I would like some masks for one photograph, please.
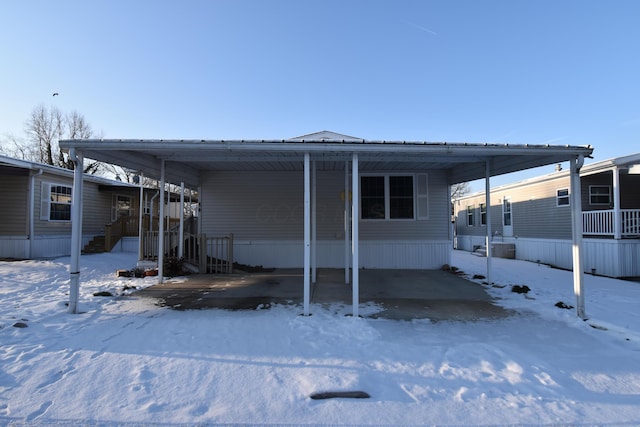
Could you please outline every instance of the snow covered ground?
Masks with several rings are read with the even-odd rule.
[[[0,425],[174,426],[179,425],[281,424],[292,425],[545,425],[640,425],[640,284],[586,275],[586,308],[590,321],[577,320],[575,311],[554,307],[560,301],[573,306],[572,273],[520,261],[494,259],[494,282],[505,287],[488,288],[502,306],[518,311],[514,316],[502,320],[463,322],[402,321],[346,317],[351,307],[312,307],[312,317],[299,316],[300,307],[275,306],[268,310],[232,312],[222,310],[178,311],[157,307],[151,301],[135,298],[93,297],[95,291],[121,292],[125,285],[147,286],[155,280],[115,278],[115,269],[134,267],[131,253],[82,256],[81,315],[67,314],[65,304],[68,298],[68,257],[49,261],[0,262]],[[454,251],[454,264],[471,276],[485,273],[485,260],[463,252]],[[372,396],[368,399],[310,400],[311,393],[332,390],[363,390]],[[512,283],[531,287],[529,295],[511,293]],[[373,305],[362,308],[364,313],[378,310]],[[12,326],[24,322],[25,328]]]

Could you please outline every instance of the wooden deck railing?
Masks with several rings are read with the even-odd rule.
[[[583,212],[583,234],[597,236],[615,236],[615,210],[603,210],[601,211],[595,211]],[[620,209],[621,219],[621,228],[620,233],[621,237],[636,237],[640,236],[640,209]]]

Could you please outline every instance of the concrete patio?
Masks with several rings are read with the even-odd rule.
[[[377,303],[383,310],[369,316],[400,320],[429,319],[433,321],[454,320],[468,321],[507,317],[513,313],[497,306],[481,285],[470,281],[450,272],[437,270],[360,270],[359,304]],[[168,280],[164,283],[149,287],[132,294],[138,297],[156,299],[158,304],[180,310],[203,309],[213,308],[233,310],[253,310],[259,308],[267,308],[274,304],[303,305],[303,271],[299,269],[279,269],[272,272],[219,275],[194,275]],[[334,269],[319,269],[316,283],[311,285],[311,304],[331,305],[336,304],[352,306],[352,287],[344,282],[344,270]]]

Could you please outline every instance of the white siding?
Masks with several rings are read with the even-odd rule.
[[[451,241],[432,241],[428,242],[410,241],[400,242],[360,241],[360,267],[370,269],[438,269],[451,262]],[[257,265],[274,268],[300,268],[303,264],[303,243],[296,241],[234,241],[234,260],[242,264]],[[318,241],[318,268],[344,268],[344,243],[336,241]]]
[[[9,258],[24,259],[29,257],[29,241],[27,236],[0,236],[0,258]]]

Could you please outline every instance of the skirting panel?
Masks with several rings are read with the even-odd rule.
[[[448,241],[418,242],[381,242],[365,241],[360,243],[359,251],[360,255],[359,264],[361,268],[380,269],[439,269],[445,264],[450,264],[451,260],[452,243]],[[295,241],[254,241],[250,242],[234,241],[234,260],[242,264],[255,265],[278,268],[303,268],[303,243]],[[318,254],[317,259],[317,268],[344,268],[345,262],[345,247],[344,242],[322,241],[317,243]],[[349,245],[349,254],[352,249]]]
[[[0,236],[0,258],[6,258],[25,259],[29,257],[29,241],[26,236]]]
[[[583,239],[583,250],[584,272],[613,277],[640,277],[640,240],[588,239]],[[565,269],[571,270],[573,266],[572,249],[572,241],[568,240],[537,239],[521,238],[505,238],[505,241],[516,244],[516,258],[521,260],[544,263]],[[464,251],[473,249],[465,247]]]

